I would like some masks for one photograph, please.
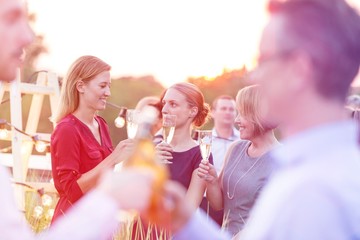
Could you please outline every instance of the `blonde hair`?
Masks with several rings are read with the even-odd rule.
[[[261,115],[261,107],[260,85],[252,85],[243,88],[238,91],[236,98],[236,104],[239,110],[239,114],[254,124],[255,132],[258,134],[262,134],[269,130],[274,128],[274,127],[266,125]]]
[[[53,122],[57,123],[69,114],[73,112],[78,108],[79,104],[79,93],[77,89],[76,85],[78,81],[82,81],[86,83],[92,80],[96,76],[101,73],[106,71],[110,71],[111,67],[106,63],[100,59],[94,56],[87,55],[79,58],[72,64],[66,76],[63,80],[61,90],[59,103],[58,107],[57,112],[53,119]]]
[[[190,107],[197,107],[198,111],[192,122],[195,127],[200,127],[204,125],[207,121],[209,118],[210,105],[205,102],[203,94],[197,86],[193,84],[185,82],[181,82],[183,83],[178,83],[171,86],[169,89],[172,88],[178,91],[185,96],[186,100]],[[162,101],[164,95],[165,95],[166,91],[165,91],[161,98]]]

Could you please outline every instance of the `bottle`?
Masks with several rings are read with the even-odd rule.
[[[143,168],[149,170],[153,172],[155,177],[153,184],[153,191],[148,210],[149,216],[149,221],[153,223],[158,222],[157,215],[159,211],[160,204],[161,198],[163,194],[164,189],[163,188],[165,182],[169,177],[169,172],[166,165],[163,164],[157,159],[156,154],[155,146],[152,140],[151,130],[155,123],[156,125],[157,117],[159,114],[158,110],[155,107],[149,106],[143,109],[140,114],[138,121],[138,129],[135,138],[136,143],[135,144],[134,150],[130,158],[125,162],[124,161],[123,167],[132,167]]]

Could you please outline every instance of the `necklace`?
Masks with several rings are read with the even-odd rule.
[[[230,180],[233,173],[240,161],[240,158],[237,162],[234,167],[233,167],[231,172],[228,178],[227,187],[227,196],[231,201],[234,197],[236,188],[239,182],[252,170],[261,158],[261,155],[246,172],[238,179],[233,188],[232,195],[230,192]],[[243,153],[247,148],[244,148],[242,152]],[[244,154],[240,154],[241,157]]]

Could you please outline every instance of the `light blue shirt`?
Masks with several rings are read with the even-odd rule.
[[[206,216],[202,210],[196,211],[184,227],[177,233],[173,236],[173,240],[189,240],[193,239],[200,240],[229,240],[231,239],[230,235],[226,232],[220,229],[218,225],[214,221],[206,219]]]
[[[336,240],[349,239],[360,239],[360,153],[357,141],[357,130],[355,124],[349,121],[345,121],[320,126],[301,133],[283,142],[284,145],[273,152],[274,158],[278,161],[280,168],[272,177],[257,202],[254,208],[247,225],[241,235],[241,239],[252,240],[264,239],[269,240],[275,239],[280,240],[309,240],[332,239]]]
[[[222,170],[224,161],[226,154],[226,153],[230,146],[233,142],[240,139],[240,135],[238,130],[235,128],[233,128],[233,132],[231,136],[228,138],[222,138],[218,136],[218,134],[214,128],[212,131],[212,148],[211,152],[213,157],[213,164],[216,170],[218,175],[219,175],[221,170]]]

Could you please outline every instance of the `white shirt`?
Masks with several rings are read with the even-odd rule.
[[[63,218],[58,221],[48,230],[36,236],[29,227],[22,213],[17,208],[15,203],[13,190],[10,184],[10,176],[2,166],[0,166],[0,184],[1,188],[0,201],[0,239],[13,240],[47,239],[56,240],[70,239],[85,240],[89,240],[108,239],[119,224],[115,218],[118,207],[114,200],[98,191],[94,191],[90,192],[75,204]]]
[[[218,136],[218,134],[214,128],[212,131],[212,148],[211,152],[213,157],[213,164],[216,170],[218,175],[219,175],[223,167],[224,159],[227,151],[231,144],[235,141],[240,139],[240,135],[238,130],[235,128],[233,128],[233,132],[231,136],[228,138],[222,138]]]
[[[254,240],[262,239],[271,240],[309,240],[332,239],[336,240],[349,239],[360,239],[360,152],[357,143],[357,128],[351,121],[344,121],[320,126],[299,134],[285,141],[283,147],[279,148],[273,153],[280,166],[279,170],[275,172],[256,204],[247,225],[240,236],[241,239]]]

